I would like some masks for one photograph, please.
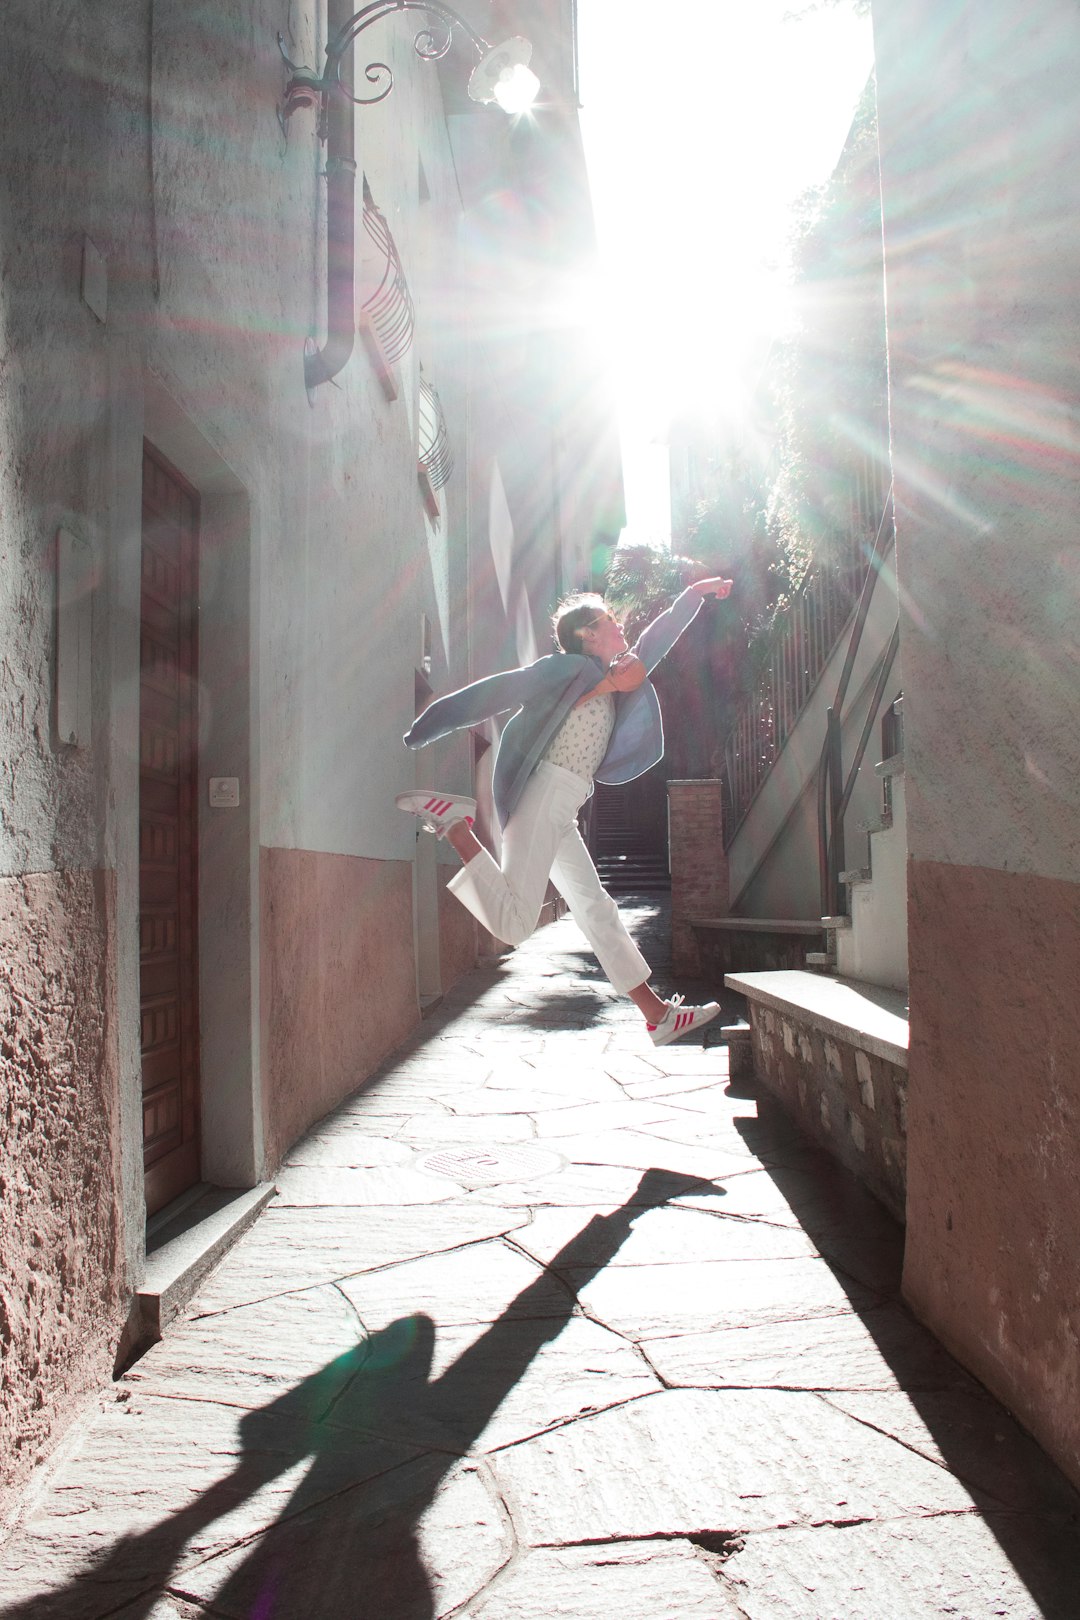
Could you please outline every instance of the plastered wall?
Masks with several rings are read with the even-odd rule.
[[[115,1131],[118,1109],[115,1031],[109,1013],[115,990],[110,939],[116,906],[109,876],[84,872],[31,874],[0,879],[0,1076],[3,1149],[0,1153],[0,1215],[4,1236],[0,1283],[0,1347],[3,1359],[4,1399],[0,1407],[0,1451],[5,1459],[3,1486],[19,1482],[44,1453],[54,1425],[73,1412],[86,1389],[104,1381],[111,1370],[110,1344],[118,1338],[126,1314],[118,1215],[119,1169]]]
[[[484,149],[492,125],[463,114],[477,164],[469,187],[451,142],[443,92],[452,75],[416,58],[409,18],[381,23],[377,51],[396,75],[392,99],[357,113],[357,166],[396,239],[415,302],[416,338],[389,399],[364,349],[310,399],[304,387],[303,348],[325,336],[326,157],[311,109],[278,124],[286,73],[274,40],[280,28],[294,60],[317,66],[325,43],[320,8],[269,2],[197,10],[134,3],[70,12],[15,0],[6,9],[0,85],[0,910],[3,920],[3,1249],[0,1266],[2,1484],[13,1484],[108,1367],[144,1256],[138,947],[141,462],[145,437],[199,497],[198,841],[204,1179],[243,1186],[268,1176],[295,1135],[352,1089],[417,1018],[414,823],[394,810],[393,794],[415,783],[416,762],[400,742],[415,713],[422,616],[430,626],[431,689],[446,690],[499,665],[519,637],[532,637],[558,591],[558,572],[593,556],[592,519],[570,534],[555,514],[598,510],[595,445],[567,418],[553,440],[556,343],[517,331],[519,313],[540,308],[538,288],[589,236],[580,166],[561,187],[558,170],[579,162],[574,115],[548,108],[528,152],[502,167]],[[56,532],[62,523],[86,549],[88,726],[74,745],[55,736]],[[457,466],[432,519],[417,488],[418,364],[441,396]],[[512,489],[510,587],[498,615],[486,619],[486,515],[501,461]],[[444,984],[470,966],[475,932],[438,905],[427,922],[442,943]],[[470,785],[472,748],[464,738],[431,751],[430,768],[450,787]],[[236,777],[239,805],[211,807],[209,777]],[[61,1231],[54,1211],[75,1202],[77,1218]],[[560,503],[551,484],[557,468],[571,495]],[[519,207],[517,185],[536,191],[536,206]],[[500,331],[516,338],[496,367]],[[501,285],[517,302],[492,306]]]
[[[1080,173],[1073,158],[1080,135],[1080,15],[1063,0],[1026,5],[873,1],[881,147],[905,722],[911,1013],[906,1292],[917,1310],[963,1361],[1014,1409],[1074,1478],[1080,1478],[1080,1279],[1074,1235],[1080,1221],[1075,1159],[1080,1100],[1076,986],[1080,981],[1080,724],[1076,702],[1077,512],[1080,508],[1080,319],[1071,272],[1080,248]]]
[[[111,37],[83,15],[70,18],[66,50],[46,54],[37,47],[35,8],[17,4],[5,13],[7,43],[0,69],[0,569],[0,1114],[0,1358],[0,1501],[45,1451],[56,1428],[109,1372],[125,1314],[134,1243],[123,1216],[131,1178],[118,1127],[124,1105],[118,950],[120,896],[115,868],[108,739],[112,704],[96,664],[80,694],[82,721],[77,743],[60,743],[56,733],[57,531],[64,524],[86,549],[79,603],[98,660],[112,633],[108,507],[112,440],[110,349],[105,327],[80,296],[85,234],[100,240],[107,230],[107,154],[112,121],[125,115],[123,90],[111,109],[100,95],[97,74],[115,64]]]
[[[400,736],[412,720],[421,612],[437,626],[432,658],[441,685],[466,671],[463,483],[447,490],[438,526],[426,518],[416,483],[415,411],[404,397],[388,403],[360,347],[342,378],[310,402],[303,386],[303,342],[322,333],[325,289],[325,155],[308,112],[283,135],[276,114],[285,74],[273,38],[286,19],[270,4],[199,13],[123,4],[60,21],[21,1],[7,11],[0,118],[0,335],[0,645],[0,901],[3,919],[3,1252],[0,1265],[3,1485],[14,1486],[78,1402],[107,1376],[143,1257],[137,917],[140,486],[145,435],[200,496],[199,801],[204,1177],[245,1186],[269,1173],[293,1134],[340,1098],[416,1019],[410,881],[414,833],[391,799],[413,776]],[[398,116],[364,125],[358,156],[396,229],[409,271],[426,253],[440,264],[445,306],[426,301],[417,336],[456,435],[464,435],[464,332],[453,323],[459,206],[436,73],[411,58],[412,32],[391,26]],[[86,545],[90,639],[88,727],[74,747],[55,733],[56,531],[62,523]],[[280,990],[282,962],[295,944],[304,962],[328,964],[301,1010]],[[240,808],[210,812],[205,795],[210,774],[239,778]],[[316,18],[291,16],[296,55],[316,60]],[[319,879],[299,895],[292,875],[314,861]],[[429,198],[419,201],[421,152]]]

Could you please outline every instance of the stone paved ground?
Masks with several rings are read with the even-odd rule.
[[[471,974],[366,1088],[296,1147],[278,1180],[279,1197],[208,1280],[184,1319],[104,1396],[38,1482],[0,1558],[0,1613],[12,1618],[228,1616],[230,1620],[552,1620],[896,1620],[1080,1615],[1078,1497],[1002,1410],[914,1322],[897,1299],[902,1236],[886,1214],[747,1086],[728,1086],[724,1048],[681,1044],[655,1053],[632,1010],[611,997],[569,923],[559,923],[514,955]],[[658,934],[654,908],[631,908],[642,934]]]

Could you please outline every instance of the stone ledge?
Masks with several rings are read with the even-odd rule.
[[[812,936],[820,935],[823,931],[822,920],[749,918],[731,916],[725,917],[688,919],[693,927],[717,931],[754,932]]]
[[[907,1001],[905,993],[865,983],[796,970],[783,970],[759,973],[733,973],[725,975],[725,985],[753,1002],[796,1017],[818,1030],[906,1069],[908,1064],[908,1034]]]
[[[809,947],[824,947],[827,935],[819,919],[728,917],[714,915],[691,919],[690,925],[698,945],[703,977],[722,982],[728,973],[760,973],[803,969]]]

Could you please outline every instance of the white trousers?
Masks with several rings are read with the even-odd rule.
[[[561,767],[542,761],[531,777],[504,829],[501,867],[485,849],[464,865],[447,886],[493,936],[515,946],[532,935],[539,917],[549,877],[565,901],[615,990],[623,994],[648,980],[651,969],[629,936],[615,903],[604,889],[576,824],[576,814],[592,789],[584,779]]]

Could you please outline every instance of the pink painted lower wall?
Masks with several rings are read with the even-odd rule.
[[[445,888],[457,868],[439,866],[439,921],[440,973],[443,990],[448,989],[477,964],[479,927],[469,911]]]
[[[0,1057],[2,1129],[0,1133],[0,1344],[4,1374],[0,1386],[0,1503],[21,1484],[85,1396],[108,1379],[127,1310],[119,1224],[118,1067],[115,1043],[115,883],[111,872],[43,873],[0,880]]]
[[[929,862],[911,862],[909,880],[910,1035],[908,1122],[908,1214],[904,1291],[919,1316],[1023,1421],[1072,1479],[1080,1484],[1080,1180],[1076,1153],[1080,1136],[1080,886],[1065,881]]]
[[[261,853],[261,989],[265,1149],[268,1173],[277,1167],[291,1143],[358,1086],[418,1021],[413,944],[412,870],[409,863],[264,847]]]

